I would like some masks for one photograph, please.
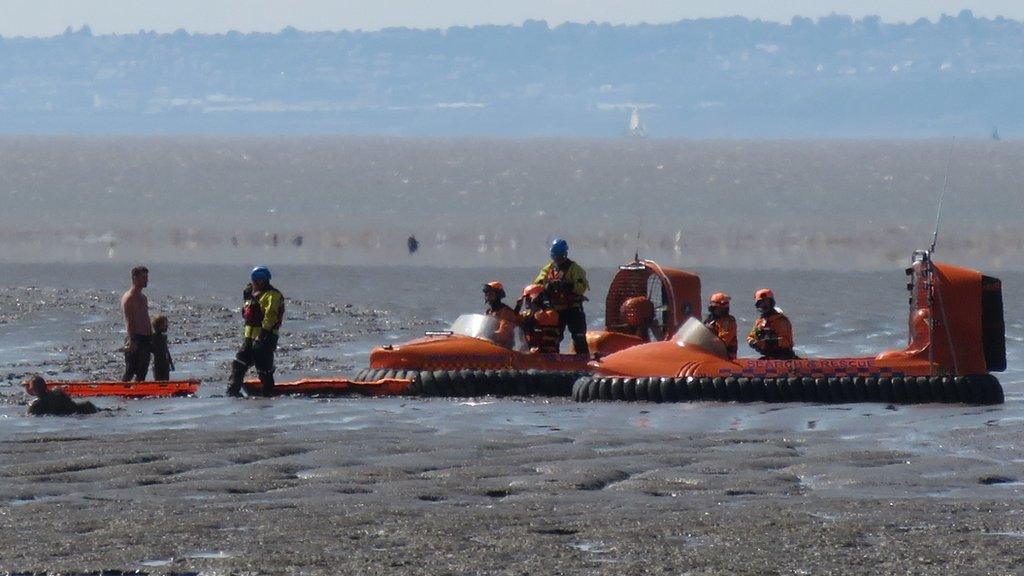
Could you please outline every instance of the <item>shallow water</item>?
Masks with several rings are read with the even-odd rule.
[[[949,149],[949,141],[783,141],[410,139],[359,137],[252,138],[248,137],[51,138],[0,136],[0,192],[5,209],[0,215],[0,261],[230,262],[258,260],[271,263],[424,264],[443,266],[530,265],[552,235],[566,236],[584,261],[619,260],[639,251],[660,261],[749,268],[884,269],[902,265],[908,247],[930,240]],[[1023,143],[959,140],[951,160],[939,247],[948,255],[989,267],[1024,269],[1024,231],[1020,219]],[[404,252],[408,235],[415,234],[422,246],[413,258]]]

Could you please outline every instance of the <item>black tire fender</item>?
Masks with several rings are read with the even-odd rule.
[[[648,392],[648,378],[637,378],[635,387],[636,391],[636,397],[637,401],[649,401]]]
[[[908,401],[905,380],[903,377],[892,377],[892,386],[894,402],[900,404],[906,404]]]
[[[863,403],[868,401],[866,378],[861,376],[858,376],[853,379],[855,391],[855,401],[859,403]]]
[[[704,377],[698,380],[699,394],[696,398],[702,401],[713,401],[715,398],[715,387],[713,378]]]

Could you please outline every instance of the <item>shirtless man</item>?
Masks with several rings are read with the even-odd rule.
[[[132,287],[121,296],[121,306],[124,317],[127,336],[124,350],[125,354],[125,370],[121,381],[144,381],[150,365],[152,328],[149,315],[148,300],[142,291],[148,284],[148,269],[142,265],[131,270]]]

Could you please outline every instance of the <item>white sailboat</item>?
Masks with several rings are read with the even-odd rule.
[[[638,107],[634,106],[631,115],[629,125],[629,135],[633,137],[646,137],[646,128],[639,116]]]

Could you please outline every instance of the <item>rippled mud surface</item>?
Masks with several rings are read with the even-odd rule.
[[[262,572],[375,573],[695,573],[784,574],[915,573],[923,574],[1016,573],[1020,568],[1024,521],[1019,512],[1024,455],[1018,444],[1019,418],[1007,417],[1006,408],[845,406],[573,404],[566,401],[357,399],[319,400],[295,399],[236,401],[208,399],[138,401],[105,416],[66,420],[21,418],[8,407],[3,410],[5,434],[0,444],[0,541],[4,568],[196,570],[212,573]]]
[[[1001,406],[848,404],[844,405],[575,403],[560,399],[277,398],[236,401],[222,397],[221,376],[237,339],[237,278],[245,269],[154,270],[151,305],[172,315],[172,344],[181,373],[206,380],[198,398],[98,402],[106,411],[93,417],[24,417],[25,395],[12,384],[21,374],[43,369],[63,378],[119,371],[116,297],[121,279],[72,267],[15,270],[0,294],[0,376],[9,377],[0,390],[0,570],[88,570],[199,571],[203,573],[630,574],[1012,574],[1024,571],[1024,515],[1020,514],[1024,469],[1020,309],[1020,276],[1004,275],[1010,370],[1001,375],[1008,401]],[[413,336],[478,305],[478,282],[496,277],[511,284],[528,270],[310,269],[281,269],[279,286],[291,299],[280,363],[282,377],[358,369],[373,344]],[[904,337],[902,276],[791,274],[769,277],[704,271],[705,288],[740,293],[767,284],[784,293],[804,353],[837,354],[899,346]],[[594,271],[596,293],[602,294],[612,271]],[[836,291],[845,285],[862,287],[836,305]],[[590,323],[600,324],[599,305],[590,303]],[[736,309],[743,325],[750,312]]]

